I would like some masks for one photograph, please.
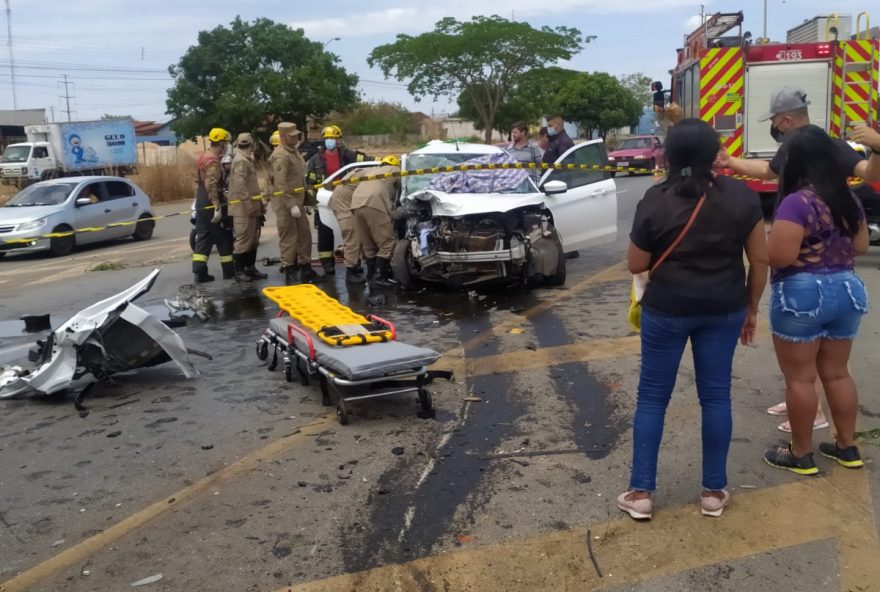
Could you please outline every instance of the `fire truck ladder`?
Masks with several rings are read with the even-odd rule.
[[[873,50],[869,48],[869,59],[864,59],[852,52],[843,51],[841,98],[842,109],[841,118],[841,133],[853,124],[861,123],[869,126],[873,124],[876,116],[873,112],[872,91],[877,86],[875,56]],[[867,18],[867,13],[860,13],[857,22],[857,31],[854,43],[859,43],[862,39],[860,28],[861,18],[864,14]],[[858,116],[864,113],[864,118]],[[869,39],[866,33],[865,40]]]

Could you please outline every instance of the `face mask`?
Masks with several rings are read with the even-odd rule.
[[[329,138],[325,140],[325,148],[329,150],[333,150],[336,148],[337,144],[335,139]]]
[[[774,125],[771,125],[770,134],[776,143],[781,143],[783,138],[784,134],[779,128]]]
[[[550,136],[555,136],[557,133],[557,131],[555,127],[548,127],[547,132],[549,137]]]

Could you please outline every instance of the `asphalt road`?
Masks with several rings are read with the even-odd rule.
[[[583,252],[569,264],[566,288],[479,293],[391,293],[384,304],[371,307],[361,290],[347,292],[341,276],[321,286],[357,310],[371,310],[395,322],[403,340],[445,353],[434,368],[455,370],[455,382],[432,384],[437,415],[425,418],[413,396],[353,404],[351,425],[339,426],[315,388],[289,384],[254,357],[254,342],[276,311],[258,290],[282,279],[275,266],[267,283],[250,286],[218,281],[205,287],[214,307],[209,322],[193,321],[178,331],[190,346],[213,353],[214,361],[196,360],[202,376],[188,382],[170,365],[139,371],[93,389],[83,418],[65,396],[0,401],[0,590],[120,590],[143,578],[163,574],[147,590],[712,590],[868,590],[879,581],[876,521],[876,446],[862,448],[870,467],[862,472],[827,470],[822,478],[804,480],[762,464],[760,452],[784,437],[763,409],[781,399],[782,388],[765,325],[760,346],[740,349],[735,362],[735,435],[729,463],[734,503],[718,521],[699,516],[699,414],[690,362],[683,361],[677,392],[668,412],[655,520],[646,525],[621,517],[612,500],[627,485],[639,342],[624,322],[630,282],[622,264],[634,208],[651,179],[619,177],[619,232],[616,244]],[[56,321],[139,280],[156,264],[163,273],[142,304],[156,306],[190,280],[185,217],[160,222],[153,241],[98,246],[61,260],[39,255],[8,257],[0,267],[0,360],[18,355],[33,336],[22,334],[17,318],[25,313],[50,312]],[[868,317],[851,365],[862,390],[862,429],[880,427],[880,397],[871,386],[878,378],[871,346],[880,328],[873,315]],[[860,271],[874,294],[880,290],[879,254],[874,251],[860,262]],[[278,254],[271,231],[264,238],[260,256]],[[114,271],[85,271],[107,261],[125,266]]]

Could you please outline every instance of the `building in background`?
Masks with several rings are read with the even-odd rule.
[[[18,110],[0,110],[0,150],[5,149],[6,146],[13,143],[24,142],[27,140],[24,130],[25,125],[43,124],[47,122],[46,113],[45,109],[22,109]]]

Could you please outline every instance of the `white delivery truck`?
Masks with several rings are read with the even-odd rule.
[[[14,184],[20,186],[52,178],[83,175],[114,175],[123,176],[132,172],[137,164],[136,140],[133,120],[128,118],[91,121],[49,123],[24,126],[28,142],[7,145],[0,161],[0,178],[5,185]]]

